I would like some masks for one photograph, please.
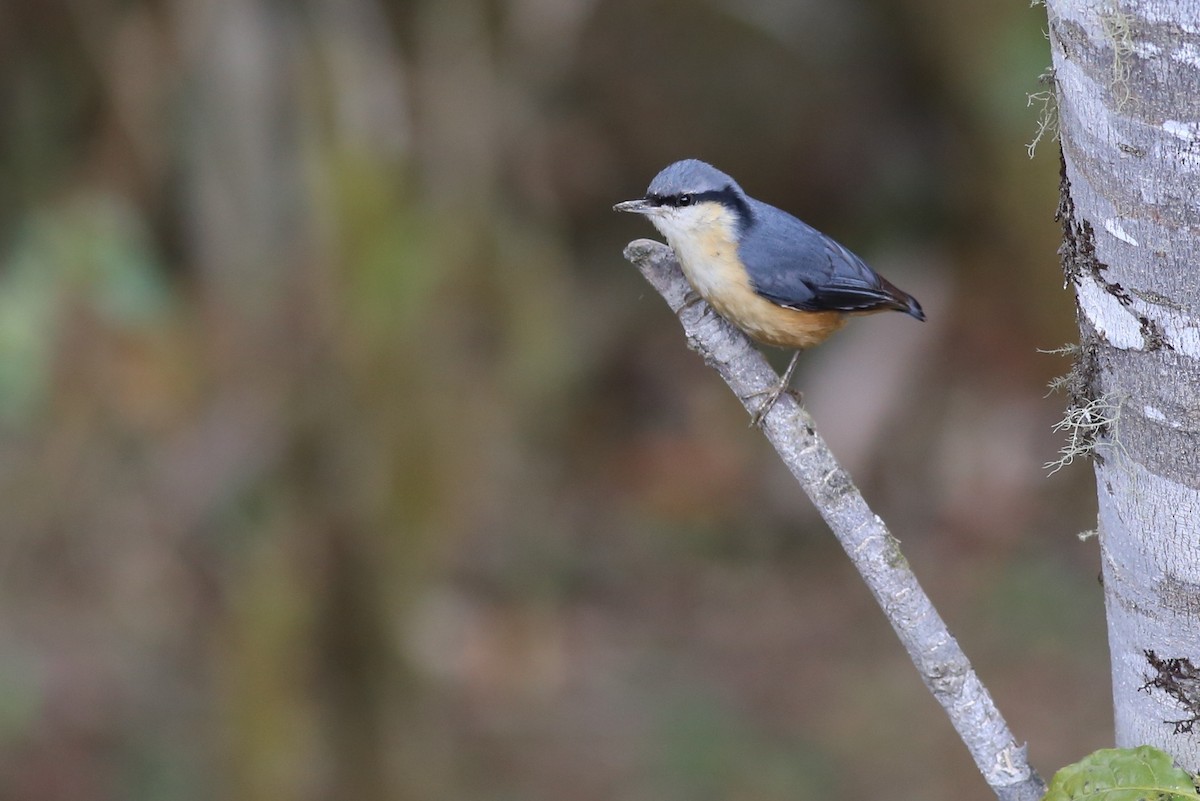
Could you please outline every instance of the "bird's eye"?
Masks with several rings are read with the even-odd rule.
[[[682,207],[690,205],[692,201],[691,195],[687,194],[683,194],[678,197],[677,205]]]

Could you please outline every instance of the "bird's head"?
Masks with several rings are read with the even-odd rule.
[[[651,182],[644,197],[616,204],[614,210],[642,214],[672,243],[707,233],[715,226],[740,233],[751,223],[751,212],[746,196],[738,184],[728,175],[706,163],[695,159],[688,159],[673,163],[661,171]]]

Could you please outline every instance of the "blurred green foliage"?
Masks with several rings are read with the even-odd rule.
[[[137,213],[119,196],[74,198],[65,208],[37,210],[19,224],[0,279],[0,417],[14,425],[25,423],[47,401],[56,332],[65,325],[65,316],[94,314],[100,323],[115,330],[148,329],[169,312],[170,296],[161,265],[155,257],[151,241]]]
[[[1017,4],[860,0],[840,4],[658,0],[338,0],[53,1],[0,7],[0,520],[0,797],[16,799],[777,799],[806,796],[947,799],[986,794],[980,779],[816,517],[727,393],[685,347],[675,322],[619,255],[624,242],[652,231],[609,212],[674,158],[702,156],[736,175],[747,189],[836,235],[922,299],[931,321],[864,320],[806,359],[798,383],[826,434],[895,532],[1040,766],[1055,766],[1105,741],[1107,682],[1092,550],[1073,537],[1093,520],[1086,470],[1042,479],[1061,402],[1040,395],[1060,364],[1034,352],[1075,336],[1056,263],[1055,153],[1025,158],[1036,120],[1024,100],[1048,62],[1041,11]]]

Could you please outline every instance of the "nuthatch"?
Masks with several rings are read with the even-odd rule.
[[[752,420],[759,423],[789,385],[801,350],[818,344],[844,325],[848,316],[896,309],[922,321],[926,317],[916,299],[892,285],[842,245],[782,210],[749,197],[731,177],[704,162],[690,158],[670,164],[653,179],[644,198],[618,203],[613,209],[645,215],[666,238],[693,289],[720,314],[760,343],[796,351],[778,387],[771,392]]]

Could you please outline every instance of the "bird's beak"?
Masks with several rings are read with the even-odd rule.
[[[617,211],[642,214],[648,214],[657,207],[645,199],[636,199],[622,202],[614,205],[613,209]]]

